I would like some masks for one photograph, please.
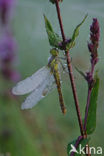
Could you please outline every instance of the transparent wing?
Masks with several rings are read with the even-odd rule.
[[[40,69],[31,76],[17,83],[17,85],[12,89],[12,93],[15,95],[23,95],[32,91],[40,86],[45,80],[48,74],[49,76],[50,72],[50,69],[46,66],[44,66],[44,67]]]
[[[22,104],[21,109],[25,109],[32,108],[34,106],[42,99],[51,91],[52,91],[52,88],[53,90],[56,86],[54,78],[52,74],[49,74],[44,82],[36,89],[28,96]]]

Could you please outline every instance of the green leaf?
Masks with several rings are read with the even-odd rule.
[[[79,69],[75,66],[75,68],[80,75],[85,79],[86,77],[84,73]]]
[[[45,25],[46,29],[46,31],[48,36],[49,42],[52,47],[60,48],[59,45],[60,42],[62,42],[61,37],[60,39],[59,35],[54,32],[50,22],[49,21],[44,14]]]
[[[67,149],[67,155],[70,156],[71,155],[70,151],[72,150],[71,144],[72,145],[75,147],[75,144],[77,140],[76,140],[72,141],[72,142],[68,144]],[[90,139],[91,138],[86,139],[88,138],[81,140],[79,144],[80,146],[81,144],[81,148],[85,147],[87,145],[85,144],[89,144],[88,143]],[[77,149],[75,149],[79,152],[74,154],[76,155],[74,156],[81,156],[83,154],[80,154],[79,145]]]
[[[72,148],[71,149],[71,145],[75,145],[76,141],[75,139],[74,141],[70,142],[67,146],[67,155],[70,156],[70,152]]]
[[[93,88],[91,94],[90,102],[88,115],[86,127],[87,134],[92,134],[96,128],[96,119],[97,105],[98,94],[99,86],[99,79],[96,73],[95,79],[95,83]]]
[[[67,44],[67,47],[66,47],[68,51],[71,47],[72,49],[75,45],[75,39],[78,37],[79,33],[80,26],[84,23],[88,15],[85,15],[85,16],[81,23],[77,25],[73,33],[71,40],[71,42]]]

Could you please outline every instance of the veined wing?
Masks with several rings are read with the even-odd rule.
[[[43,67],[36,72],[31,76],[17,83],[17,85],[12,89],[12,93],[15,95],[23,95],[28,93],[34,90],[34,89],[39,88],[39,87],[43,82],[44,84],[45,79],[46,81],[47,75],[50,75],[50,69],[46,66]]]
[[[46,78],[44,82],[43,80],[43,83],[36,88],[25,100],[22,104],[21,109],[25,109],[32,108],[34,106],[42,99],[54,88],[56,87],[55,80],[53,74],[49,73],[49,74]]]

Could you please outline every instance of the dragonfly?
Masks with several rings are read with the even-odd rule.
[[[48,65],[44,66],[33,74],[32,76],[28,77],[25,79],[17,83],[16,86],[13,87],[12,92],[15,95],[24,95],[28,93],[30,93],[22,104],[21,107],[21,109],[28,109],[33,107],[34,106],[50,92],[56,87],[58,92],[60,105],[62,113],[65,114],[66,112],[66,108],[64,102],[61,86],[61,79],[60,75],[59,68],[60,61],[58,55],[59,57],[59,51],[56,49],[51,49],[50,52],[51,55],[48,61]]]

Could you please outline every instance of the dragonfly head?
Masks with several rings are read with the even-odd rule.
[[[50,54],[55,57],[59,55],[59,51],[56,49],[54,48],[50,50]]]

